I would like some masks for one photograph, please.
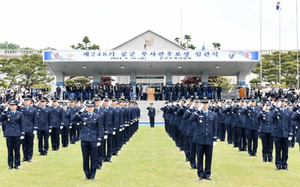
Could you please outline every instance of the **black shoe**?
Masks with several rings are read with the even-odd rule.
[[[89,180],[91,178],[87,177],[86,176],[85,180]]]
[[[276,170],[280,170],[282,168],[280,167],[276,167],[275,171]]]
[[[186,157],[185,162],[189,162],[190,160],[191,159],[187,158]]]
[[[10,166],[9,166],[8,170],[9,169],[10,170],[14,168]]]
[[[209,177],[205,177],[206,180],[213,180]]]
[[[24,162],[28,160],[24,158],[23,160],[22,158],[22,162]]]
[[[203,177],[199,177],[198,180],[203,180],[205,178]]]
[[[195,165],[194,167],[189,168],[192,170],[196,169]]]
[[[289,170],[288,167],[282,167],[283,170],[287,170],[288,171]]]
[[[97,169],[100,170],[101,170],[101,166],[97,166]]]

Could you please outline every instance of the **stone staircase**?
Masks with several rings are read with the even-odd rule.
[[[165,103],[165,101],[142,101],[138,101],[138,107],[140,108],[141,112],[141,117],[139,121],[142,122],[149,122],[148,111],[146,108],[149,106],[151,102],[153,103],[153,107],[155,107],[156,114],[155,119],[155,123],[158,122],[164,122],[163,118],[162,117],[163,113],[160,109]]]

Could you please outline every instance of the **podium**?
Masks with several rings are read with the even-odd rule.
[[[147,88],[147,94],[148,98],[147,96],[147,101],[154,101],[154,98],[155,88]]]

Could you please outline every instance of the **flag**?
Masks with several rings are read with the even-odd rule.
[[[276,6],[276,10],[281,10],[280,6],[280,2],[277,2]]]
[[[205,43],[202,48],[202,51],[205,51]]]

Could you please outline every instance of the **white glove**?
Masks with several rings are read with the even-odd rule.
[[[63,126],[60,126],[60,129],[63,129]]]
[[[72,129],[72,125],[71,126],[70,124],[69,129]]]
[[[107,139],[109,137],[106,135],[104,135],[104,139]]]
[[[49,129],[49,133],[53,132],[52,131],[52,129]]]
[[[113,135],[117,134],[115,133],[117,132],[113,131]]]
[[[37,134],[37,131],[35,130],[34,129],[33,134]]]
[[[120,128],[119,131],[120,133],[122,130],[122,128]]]
[[[292,137],[288,137],[288,140],[291,141],[292,139]]]
[[[7,112],[8,110],[8,106],[7,106],[4,111]]]
[[[21,136],[20,137],[21,140],[25,138],[24,137],[23,135]]]
[[[298,126],[295,126],[295,129],[298,129]]]
[[[77,123],[77,125],[80,125],[80,123]]]
[[[215,140],[213,143],[213,146],[216,146],[217,144],[217,142]]]
[[[85,109],[87,107],[83,107],[80,111],[82,113]]]
[[[97,147],[101,146],[101,143],[97,143]]]

